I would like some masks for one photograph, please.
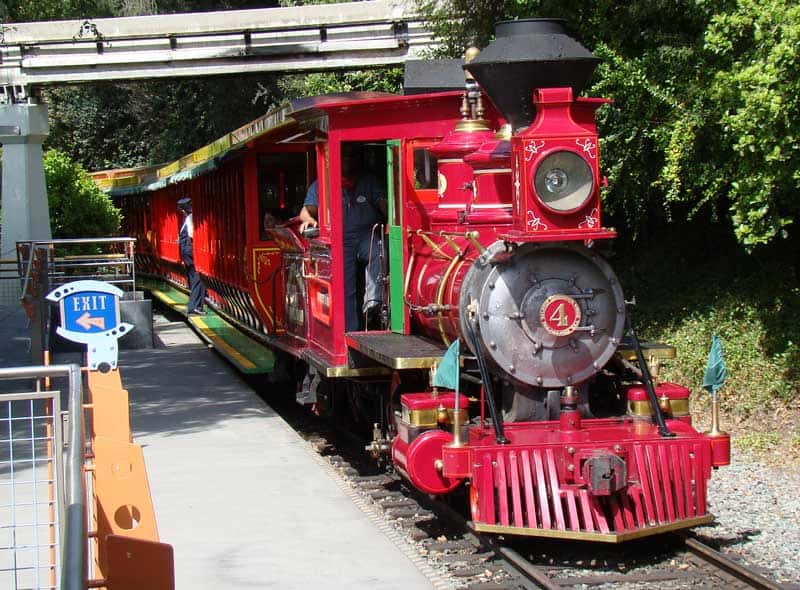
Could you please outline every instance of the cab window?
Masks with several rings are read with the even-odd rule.
[[[415,147],[413,150],[414,172],[414,190],[437,189],[438,185],[438,162],[436,157],[431,154],[427,147]]]
[[[261,229],[261,240],[266,239],[265,228],[283,223],[297,214],[302,206],[308,184],[308,155],[303,152],[293,152],[289,153],[279,153],[259,154],[258,159],[259,214],[262,220]]]

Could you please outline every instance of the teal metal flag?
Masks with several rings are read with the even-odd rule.
[[[712,343],[708,358],[707,364],[703,381],[703,387],[714,397],[716,397],[717,391],[721,388],[725,381],[727,376],[727,371],[724,360],[721,341],[719,337],[715,335],[712,339]]]
[[[458,391],[459,379],[459,341],[457,338],[447,350],[441,360],[433,379],[433,386],[438,387],[444,387]]]

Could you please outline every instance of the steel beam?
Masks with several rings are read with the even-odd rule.
[[[365,67],[397,64],[419,56],[421,51],[432,46],[433,40],[410,0],[374,0],[364,2],[250,10],[66,21],[5,24],[0,31],[0,86],[6,87],[5,96],[8,102],[26,87],[105,80],[119,80],[274,71],[301,71]]]

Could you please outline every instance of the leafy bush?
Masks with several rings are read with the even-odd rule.
[[[385,68],[381,69],[360,70],[341,72],[321,72],[308,74],[283,76],[278,83],[281,92],[285,98],[290,98],[356,91],[378,91],[396,93],[402,88],[403,76],[403,68]]]
[[[740,243],[751,247],[787,237],[789,227],[800,214],[796,193],[800,186],[800,122],[796,116],[800,106],[800,5],[784,0],[740,0],[731,11],[722,11],[712,17],[703,37],[703,46],[695,80],[689,83],[688,99],[674,121],[663,176],[670,199],[710,201],[727,199],[732,226]]]
[[[44,153],[44,166],[50,212],[52,233],[54,238],[101,237],[115,235],[120,231],[121,213],[113,204],[108,196],[101,192],[82,167],[69,158],[65,153],[51,149]]]
[[[800,392],[800,328],[795,314],[800,305],[800,280],[795,263],[797,252],[778,245],[750,254],[736,243],[723,224],[704,219],[685,223],[681,228],[664,225],[651,230],[643,247],[626,247],[623,243],[615,264],[621,276],[627,298],[636,297],[637,304],[633,310],[641,337],[674,345],[679,356],[665,365],[662,378],[691,386],[700,406],[707,405],[707,397],[700,389],[712,335],[717,334],[722,338],[729,379],[719,395],[724,408],[737,420],[746,420],[776,411],[799,411]]]

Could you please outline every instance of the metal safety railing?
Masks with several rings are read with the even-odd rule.
[[[113,284],[125,291],[135,291],[135,278],[134,250],[136,238],[128,237],[57,239],[38,241],[17,241],[17,250],[19,275],[22,279],[22,298],[26,295],[38,271],[46,274],[50,289],[68,282],[91,279]]]
[[[0,280],[4,281],[15,280],[19,280],[18,265],[18,261],[15,259],[0,259]]]
[[[83,467],[84,457],[84,428],[82,379],[80,366],[72,365],[37,366],[0,369],[0,381],[25,380],[12,388],[21,390],[13,393],[0,393],[0,588],[13,590],[44,589],[78,590],[86,588],[87,572],[87,532],[85,478]],[[51,379],[67,377],[67,431],[62,428],[61,391],[48,389]]]
[[[0,304],[16,304],[19,299],[19,291],[20,279],[18,267],[18,263],[16,259],[0,259]]]
[[[31,352],[33,364],[44,363],[43,351],[48,349],[48,337],[50,309],[45,297],[52,289],[69,282],[91,279],[113,284],[126,292],[126,297],[136,297],[136,280],[134,256],[136,238],[128,237],[102,238],[60,239],[17,242],[17,276],[20,282],[19,298],[31,322]]]

